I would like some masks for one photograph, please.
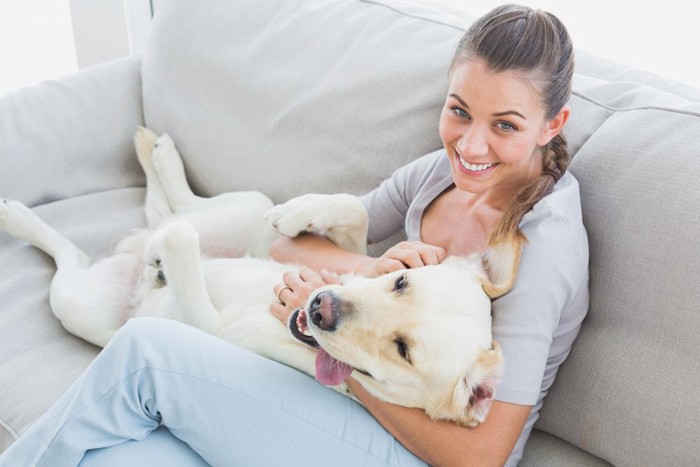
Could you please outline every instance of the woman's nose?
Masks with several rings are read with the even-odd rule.
[[[463,158],[485,156],[488,154],[488,145],[486,132],[487,130],[474,125],[473,125],[466,129],[459,139],[457,145],[457,149]]]

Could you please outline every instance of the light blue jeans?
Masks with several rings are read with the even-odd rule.
[[[193,328],[170,320],[151,318],[131,319],[115,336],[89,367],[53,407],[0,457],[0,466],[141,466],[166,465],[174,467],[210,465],[219,466],[426,466],[382,428],[361,405],[323,386],[307,375],[232,345]]]

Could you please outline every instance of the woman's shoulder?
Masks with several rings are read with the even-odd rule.
[[[555,261],[563,268],[572,271],[583,271],[588,269],[588,237],[583,221],[579,186],[577,181],[573,175],[567,172],[556,184],[553,192],[538,202],[521,220],[520,227],[527,240],[524,248],[528,254],[539,258],[533,264],[545,265]]]
[[[573,228],[584,229],[579,185],[577,180],[570,172],[566,172],[555,185],[553,191],[534,205],[530,212],[526,213],[523,217],[520,226],[523,231],[527,230],[529,224],[537,223],[548,219],[551,221],[559,220],[568,224]]]

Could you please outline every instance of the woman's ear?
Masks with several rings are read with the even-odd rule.
[[[545,146],[557,135],[562,131],[569,118],[571,111],[570,107],[565,105],[561,109],[552,119],[548,120],[538,141],[538,146]]]
[[[516,231],[501,238],[493,239],[490,243],[489,248],[482,258],[483,265],[488,277],[482,284],[482,288],[491,299],[497,298],[505,294],[513,287],[516,277],[522,250],[525,240],[524,236],[518,228]]]

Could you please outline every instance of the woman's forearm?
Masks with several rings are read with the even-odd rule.
[[[531,407],[500,402],[494,402],[486,421],[475,428],[463,427],[451,422],[433,420],[421,409],[408,408],[384,402],[372,396],[354,378],[348,378],[347,383],[355,395],[380,423],[399,441],[408,449],[422,459],[434,466],[499,466],[505,463],[513,449],[529,415]]]
[[[370,264],[374,259],[368,256],[350,252],[342,249],[324,237],[312,234],[301,234],[294,238],[282,237],[275,241],[270,248],[270,255],[274,260],[285,263],[305,265],[317,271],[324,269],[338,274],[360,272]]]

